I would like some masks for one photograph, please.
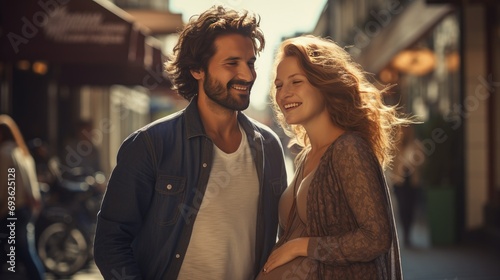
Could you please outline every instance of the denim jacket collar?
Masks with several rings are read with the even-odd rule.
[[[197,105],[197,100],[199,99],[195,95],[191,100],[185,110],[185,117],[186,119],[184,124],[187,135],[187,139],[191,139],[193,137],[204,136],[208,137],[203,126]]]

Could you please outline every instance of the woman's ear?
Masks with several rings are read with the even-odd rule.
[[[201,80],[204,76],[204,71],[200,70],[196,70],[192,69],[193,70],[190,70],[192,76],[197,80]]]

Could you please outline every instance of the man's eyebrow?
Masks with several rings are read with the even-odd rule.
[[[232,56],[230,57],[229,57],[223,60],[226,61],[233,61],[242,60],[242,57]],[[250,57],[249,61],[254,62],[256,61],[256,57],[255,56],[251,58]]]
[[[242,57],[230,56],[232,57],[228,57],[223,60],[225,61],[234,61],[242,59],[240,58]]]

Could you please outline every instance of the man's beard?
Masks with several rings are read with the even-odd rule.
[[[238,84],[250,87],[248,88],[249,93],[252,86],[252,83],[245,82],[240,80],[233,80],[229,81],[226,87],[221,83],[214,79],[207,73],[207,79],[205,79],[203,86],[205,92],[210,99],[221,106],[228,109],[236,111],[241,111],[247,109],[249,105],[250,101],[249,94],[243,95],[239,94],[235,95],[231,95],[229,91],[233,84]]]

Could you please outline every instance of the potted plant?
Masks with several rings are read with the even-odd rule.
[[[427,219],[431,242],[433,246],[453,245],[457,240],[457,191],[454,185],[454,159],[457,155],[457,131],[453,127],[450,122],[445,121],[441,115],[431,115],[428,121],[421,125],[420,137],[422,149],[426,156],[425,160],[422,166],[422,185],[424,189],[426,204]]]

